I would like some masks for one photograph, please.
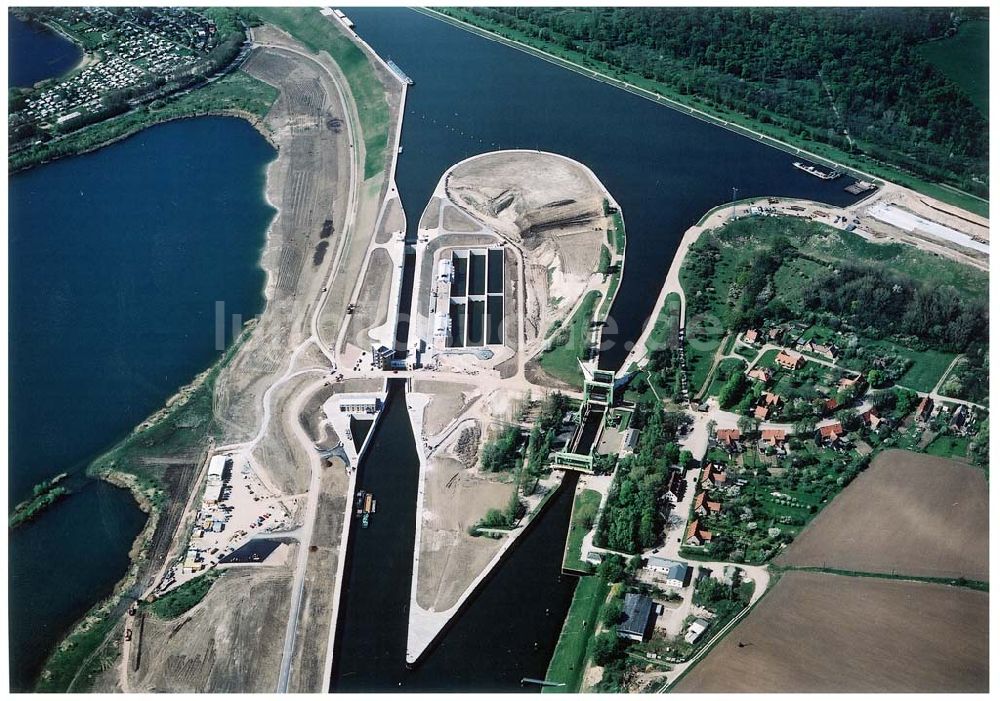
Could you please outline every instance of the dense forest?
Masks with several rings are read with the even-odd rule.
[[[918,49],[921,43],[953,34],[960,21],[987,13],[985,9],[910,8],[517,8],[470,8],[475,17],[578,54],[584,63],[635,73],[664,85],[667,94],[695,97],[710,106],[734,110],[761,123],[778,125],[797,137],[828,143],[848,152],[860,152],[929,179],[947,181],[981,195],[988,194],[988,133],[986,119],[957,85],[923,58]]]

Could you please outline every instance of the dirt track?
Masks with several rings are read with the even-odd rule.
[[[982,470],[955,461],[898,450],[889,450],[877,456],[870,467],[830,504],[776,560],[776,564],[834,568],[843,570],[909,574],[918,576],[988,580],[988,485]]]
[[[800,572],[786,573],[776,586],[740,624],[672,689],[677,692],[756,693],[812,692],[985,692],[988,688],[988,593],[934,584]]]

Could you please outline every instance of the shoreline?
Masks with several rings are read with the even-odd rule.
[[[209,117],[222,117],[240,119],[244,120],[256,131],[260,134],[275,151],[279,150],[279,145],[271,134],[263,125],[264,119],[244,110],[236,108],[219,108],[216,109],[182,115],[174,115],[155,119],[149,123],[138,125],[104,141],[72,152],[34,162],[29,163],[8,171],[9,176],[24,172],[68,158],[76,157],[97,151],[134,136],[149,128],[176,121]],[[86,127],[87,128],[105,125],[105,121]],[[119,115],[116,119],[124,115]]]

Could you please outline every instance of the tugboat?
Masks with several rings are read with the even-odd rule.
[[[363,507],[365,499],[365,490],[358,490],[356,494],[356,500],[355,504],[356,508],[356,517],[361,517],[364,511]]]
[[[369,524],[369,513],[364,513],[362,516],[362,527],[364,528],[368,528]]]

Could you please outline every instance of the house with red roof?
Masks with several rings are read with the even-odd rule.
[[[717,429],[715,439],[728,452],[738,452],[741,448],[740,441],[742,435],[739,429]]]
[[[708,500],[707,496],[705,492],[700,492],[696,497],[694,502],[693,509],[697,515],[702,516],[721,513],[722,504],[719,502]]]
[[[796,370],[802,367],[806,364],[806,360],[801,354],[782,349],[775,359],[775,363],[787,370]]]
[[[753,380],[757,380],[765,383],[769,383],[773,377],[773,372],[770,368],[764,367],[757,367],[749,371],[748,377]]]
[[[702,470],[699,483],[704,490],[720,488],[726,485],[728,481],[727,473],[719,466],[713,463],[708,463]]]
[[[686,545],[700,546],[712,541],[713,535],[711,531],[700,527],[699,519],[693,519],[690,523],[686,532],[684,541]]]
[[[833,444],[839,441],[845,432],[842,424],[838,421],[826,425],[818,427],[818,432],[821,440],[830,444]]]

